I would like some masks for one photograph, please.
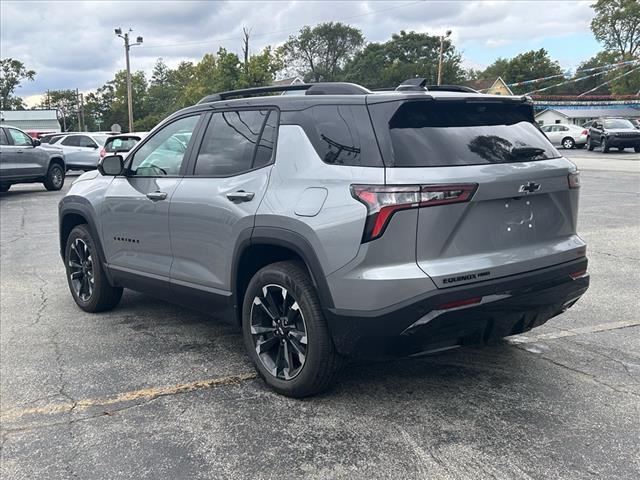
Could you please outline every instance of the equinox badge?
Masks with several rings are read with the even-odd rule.
[[[519,188],[519,192],[522,193],[532,193],[537,191],[540,189],[541,185],[534,182],[527,182],[529,183],[520,186]]]

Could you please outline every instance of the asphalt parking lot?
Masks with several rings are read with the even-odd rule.
[[[589,245],[591,288],[577,306],[538,329],[494,347],[458,350],[434,356],[388,362],[350,365],[332,391],[309,400],[291,400],[272,393],[255,377],[238,331],[202,315],[128,290],[118,308],[106,314],[92,315],[77,309],[68,291],[57,243],[57,203],[64,193],[47,192],[40,184],[14,186],[9,193],[0,195],[0,338],[1,476],[4,480],[34,478],[126,479],[133,478],[536,478],[640,478],[640,160],[640,153],[565,151],[582,168],[583,181],[579,230]]]

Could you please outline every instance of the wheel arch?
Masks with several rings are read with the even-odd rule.
[[[62,258],[64,259],[67,240],[72,230],[78,225],[85,224],[89,230],[98,250],[98,255],[102,265],[106,264],[104,252],[100,237],[93,221],[91,213],[87,207],[81,204],[64,205],[64,200],[70,197],[65,197],[60,205],[59,222],[59,233],[60,253]]]
[[[236,321],[241,322],[242,303],[246,289],[252,277],[260,268],[276,262],[289,260],[298,261],[305,266],[317,291],[321,306],[324,309],[333,307],[333,302],[324,271],[311,245],[304,237],[297,233],[286,229],[271,227],[255,227],[251,235],[246,235],[239,243],[234,253],[230,284],[233,294],[233,304]]]
[[[50,158],[49,162],[48,169],[50,168],[52,164],[56,164],[60,165],[63,169],[64,170],[66,169],[66,165],[64,159],[60,156],[54,156]]]

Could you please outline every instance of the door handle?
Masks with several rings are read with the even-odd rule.
[[[149,199],[155,202],[156,201],[164,200],[168,197],[166,192],[155,191],[157,192],[151,192],[145,195],[149,198]]]
[[[16,153],[20,154],[23,153],[23,150],[18,150]]]
[[[232,201],[246,202],[250,201],[254,198],[255,194],[254,192],[248,192],[241,190],[235,192],[229,193],[226,195],[229,200]]]

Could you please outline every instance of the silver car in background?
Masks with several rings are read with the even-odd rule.
[[[100,158],[99,154],[99,150],[106,142],[108,135],[101,133],[80,132],[78,133],[68,134],[55,142],[55,146],[61,148],[65,157],[68,170],[92,170],[96,168]]]
[[[542,125],[541,129],[553,145],[560,146],[566,149],[579,148],[583,148],[586,144],[589,130],[583,127],[571,124],[556,124],[543,126]]]
[[[101,159],[108,155],[117,154],[121,154],[126,158],[126,153],[130,151],[137,143],[148,135],[148,132],[133,132],[109,136],[104,145],[100,150],[99,158]]]

